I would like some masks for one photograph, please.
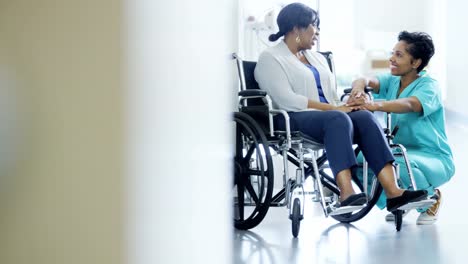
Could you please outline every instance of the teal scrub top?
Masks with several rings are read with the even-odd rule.
[[[445,116],[441,96],[441,92],[437,81],[433,79],[423,70],[419,77],[403,90],[401,94],[397,98],[397,93],[400,86],[400,77],[389,74],[384,74],[377,76],[380,83],[379,93],[374,98],[379,99],[392,100],[400,98],[407,98],[413,96],[419,99],[423,109],[423,113],[392,113],[392,128],[398,124],[399,129],[393,142],[402,144],[407,148],[418,150],[436,155],[445,160],[445,164],[450,171],[454,171],[452,152],[449,146],[445,129]]]

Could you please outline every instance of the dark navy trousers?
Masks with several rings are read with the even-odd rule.
[[[330,167],[335,177],[341,171],[347,169],[355,170],[357,162],[352,145],[357,144],[360,148],[370,167],[377,176],[386,164],[394,161],[394,157],[389,147],[382,128],[372,113],[366,110],[362,110],[348,113],[333,110],[331,111],[315,111],[289,112],[291,131],[299,131],[314,139],[314,141],[324,144]],[[283,131],[284,128],[284,119],[279,115],[275,117],[275,126]]]

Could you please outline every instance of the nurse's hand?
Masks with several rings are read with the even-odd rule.
[[[351,93],[351,94],[347,101],[346,105],[349,106],[353,107],[354,106],[359,106],[364,105],[370,102],[370,101],[367,95],[363,92],[354,92],[356,93]]]
[[[382,111],[382,102],[378,102],[370,101],[369,102],[360,106],[359,107],[364,110],[368,110],[372,112],[377,111]]]
[[[364,88],[360,89],[362,88],[353,88],[350,94],[350,98],[354,98],[359,97],[364,94]]]

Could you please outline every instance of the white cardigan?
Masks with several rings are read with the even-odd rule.
[[[284,41],[280,41],[276,46],[269,48],[263,52],[260,56],[255,69],[255,78],[261,89],[267,91],[272,99],[274,108],[290,111],[296,111],[307,110],[308,99],[319,102],[319,98],[317,86],[313,72],[300,61],[288,48]],[[322,89],[325,97],[330,104],[335,105],[339,105],[340,101],[336,92],[336,88],[334,76],[331,72],[324,56],[318,53],[308,50],[303,53],[307,59],[319,72]]]

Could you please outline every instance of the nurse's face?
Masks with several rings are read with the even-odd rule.
[[[399,41],[395,46],[393,50],[392,54],[389,60],[390,62],[390,70],[392,75],[399,76],[403,76],[413,72],[417,73],[417,67],[420,65],[421,61],[420,59],[414,59],[413,56],[408,53],[408,44],[404,41]]]
[[[299,36],[300,42],[298,43],[299,45],[299,50],[303,50],[310,49],[314,46],[316,41],[317,41],[319,35],[319,31],[316,27],[311,24],[308,24],[310,25],[306,28],[304,28],[299,30]]]

